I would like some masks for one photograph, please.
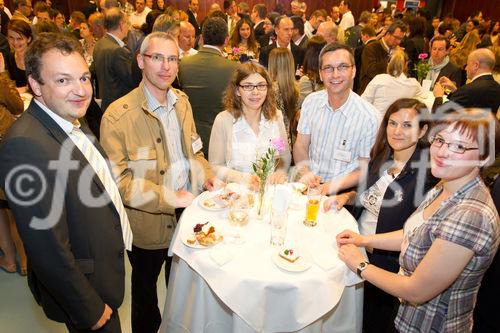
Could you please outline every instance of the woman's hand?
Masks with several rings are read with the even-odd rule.
[[[359,249],[354,245],[352,244],[348,244],[340,247],[339,248],[338,255],[341,260],[354,272],[356,272],[357,268],[361,262],[365,261],[366,260]]]
[[[326,212],[332,208],[338,211],[339,210],[343,208],[348,202],[349,204],[351,192],[348,193],[344,193],[339,195],[335,195],[331,197],[330,197],[323,203],[324,212]]]
[[[366,237],[355,232],[351,230],[346,229],[340,233],[336,236],[336,241],[339,248],[344,245],[348,244],[352,244],[356,246],[365,246],[366,244]]]
[[[270,175],[269,180],[268,180],[270,184],[282,184],[286,182],[288,178],[287,174],[282,170],[277,170],[272,174]]]

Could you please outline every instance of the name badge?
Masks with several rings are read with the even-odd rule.
[[[192,145],[193,153],[195,154],[201,150],[203,146],[202,140],[201,139],[199,135],[197,136],[193,136],[191,137],[192,141]]]
[[[333,153],[333,157],[336,161],[337,160],[349,163],[351,162],[352,155],[350,151],[339,149],[335,149]]]

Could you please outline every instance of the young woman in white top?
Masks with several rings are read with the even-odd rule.
[[[280,154],[277,171],[271,178],[271,182],[281,182],[286,180],[286,172],[290,164],[291,156],[282,114],[277,108],[270,78],[264,67],[251,61],[238,66],[233,77],[226,90],[224,100],[226,110],[217,115],[212,128],[209,147],[209,161],[219,178],[227,182],[249,183],[252,188],[257,188],[259,183],[258,177],[252,172],[252,165],[270,146],[270,140],[281,138],[285,143],[285,149]]]

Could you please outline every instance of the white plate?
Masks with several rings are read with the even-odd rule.
[[[294,250],[301,256],[293,263],[292,263],[284,259],[279,256],[279,251],[274,253],[272,257],[273,262],[280,268],[287,271],[292,272],[301,272],[306,270],[311,267],[313,261],[311,255],[307,251],[301,250]]]
[[[292,188],[293,189],[303,194],[307,189],[307,185],[299,182],[293,182],[295,183],[290,183],[290,184]]]
[[[187,231],[181,234],[181,240],[183,244],[189,247],[197,249],[203,249],[210,248],[222,242],[224,240],[221,240],[218,242],[208,246],[202,245],[197,242],[191,244],[186,241],[194,235],[194,233],[190,231],[188,231],[193,229],[192,228]],[[219,231],[215,231],[220,235],[222,235]]]
[[[220,211],[224,210],[228,208],[228,206],[224,207],[217,205],[213,207],[211,207],[205,206],[204,201],[209,200],[222,193],[221,191],[217,191],[211,192],[207,191],[205,192],[204,192],[198,196],[198,203],[201,208],[211,211]]]

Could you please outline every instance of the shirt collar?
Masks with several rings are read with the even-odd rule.
[[[323,103],[323,107],[328,109],[327,110],[335,113],[339,112],[343,115],[347,117],[348,115],[351,100],[353,92],[354,91],[350,90],[349,95],[347,99],[344,103],[343,105],[336,109],[334,109],[330,106],[328,98],[328,94],[325,89],[323,93],[325,94],[325,98]]]
[[[57,124],[66,134],[70,134],[73,130],[74,124],[63,118],[54,112],[52,111],[46,106],[42,103],[36,99],[34,99],[35,103],[54,120]],[[80,127],[80,124],[77,120],[75,126]]]
[[[146,98],[149,113],[150,112],[155,112],[160,108],[164,108],[169,111],[169,110],[173,109],[178,99],[178,98],[174,92],[170,88],[167,92],[167,105],[162,105],[151,93],[148,89],[146,85],[144,83],[144,94]]]
[[[292,40],[286,47],[287,48],[290,50],[291,50],[291,44]],[[276,46],[278,47],[282,47],[284,46],[280,46],[278,40],[276,40]]]
[[[478,78],[482,76],[492,75],[492,73],[490,72],[488,73],[482,73],[475,76],[471,81],[471,82],[476,80]]]
[[[253,131],[250,127],[250,126],[242,114],[233,124],[233,129],[236,133],[237,132],[248,130]],[[259,125],[259,129],[263,129],[268,128],[271,124],[271,122],[265,118],[263,114],[261,113]]]
[[[113,38],[119,45],[120,47],[124,47],[125,45],[125,43],[121,40],[112,34],[108,32],[106,33]]]
[[[305,32],[298,40],[294,42],[295,44],[295,45],[299,46],[299,45],[302,41],[306,35]]]
[[[213,45],[209,45],[206,44],[202,46],[208,48],[212,49],[217,50],[220,55],[222,56],[222,52],[219,47]]]

